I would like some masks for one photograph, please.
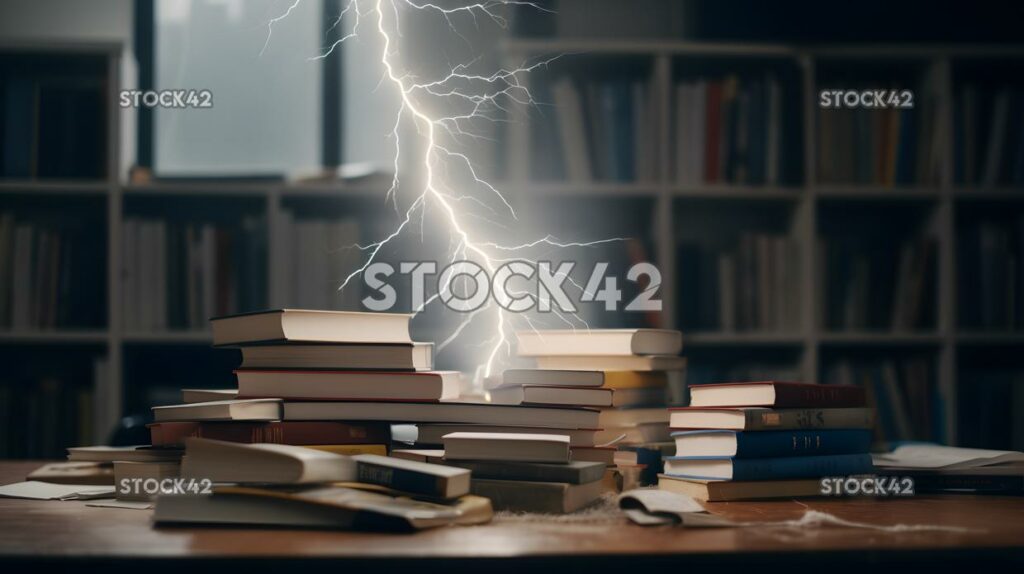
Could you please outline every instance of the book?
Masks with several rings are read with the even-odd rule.
[[[446,460],[477,460],[568,463],[570,451],[568,436],[551,434],[456,432],[444,436],[443,441]]]
[[[582,100],[580,93],[570,78],[561,78],[552,85],[552,93],[558,112],[557,116],[561,142],[564,151],[566,176],[571,181],[581,182],[592,180],[592,171],[588,150]]]
[[[317,485],[285,488],[261,488],[230,486],[215,487],[213,494],[188,495],[190,494],[158,496],[152,518],[158,524],[227,524],[385,531],[408,531],[459,523],[479,523],[489,521],[492,511],[488,502],[478,497],[464,497],[454,504],[440,504],[348,487]]]
[[[372,400],[433,401],[458,398],[459,394],[459,373],[454,371],[434,372],[319,371],[235,370],[241,398],[267,398],[272,397],[296,400]]]
[[[653,443],[663,442],[671,440],[669,427],[663,423],[640,423],[631,426],[613,427],[607,427],[596,434],[596,443],[601,445],[614,443],[618,445]]]
[[[241,369],[290,369],[355,370],[428,371],[433,369],[433,345],[429,343],[399,344],[294,344],[248,345],[240,348],[242,356]]]
[[[238,393],[237,389],[191,389],[185,388],[181,390],[182,394],[182,402],[187,404],[192,403],[208,402],[228,400],[233,400],[237,398]]]
[[[664,471],[667,475],[688,478],[730,480],[772,480],[867,474],[874,471],[870,454],[851,454],[743,459],[727,457],[690,457],[680,456],[666,457]]]
[[[603,480],[582,484],[530,481],[521,481],[474,478],[471,487],[472,493],[490,499],[495,510],[560,514],[574,512],[596,501],[604,490]]]
[[[664,407],[643,407],[641,408],[602,409],[598,420],[599,428],[606,429],[624,427],[629,427],[641,424],[659,424],[667,426],[669,419],[669,413]]]
[[[366,343],[375,344],[413,344],[409,332],[410,314],[284,309],[218,317],[210,319],[215,346],[235,345],[271,342]]]
[[[692,407],[675,407],[669,409],[669,426],[674,429],[699,429],[703,428],[745,430],[835,429],[869,429],[874,427],[874,410],[869,408],[822,408],[800,409],[775,409],[756,407],[714,408]]]
[[[265,443],[255,444],[244,444],[199,438],[189,438],[186,443],[186,454],[182,462],[181,474],[183,478],[207,479],[216,483],[253,483],[298,484],[324,482],[355,481],[357,474],[356,463],[353,458],[297,446]]]
[[[571,461],[565,464],[511,461],[450,460],[446,463],[469,470],[472,474],[473,480],[484,479],[549,482],[558,482],[572,484],[584,484],[601,480],[604,475],[607,465],[601,462],[579,461]],[[429,451],[440,453],[443,457],[444,451]]]
[[[562,405],[569,406],[602,407],[613,406],[613,393],[612,389],[594,388],[542,386],[505,386],[488,391],[488,395],[492,403],[510,405],[530,404],[539,405]]]
[[[316,402],[284,402],[284,420],[316,420],[381,421],[416,423],[466,423],[553,428],[598,429],[598,411],[581,408],[528,407],[463,402],[423,403],[375,402],[353,402],[349,403],[320,401]]]
[[[524,357],[555,356],[618,356],[647,355],[677,355],[682,349],[682,336],[680,331],[656,329],[592,329],[590,330],[558,330],[520,331],[516,333],[518,341],[518,355]]]
[[[169,461],[179,461],[183,453],[181,449],[157,448],[152,448],[148,446],[129,446],[123,447],[101,446],[88,446],[86,447],[74,447],[68,448],[68,460],[72,462],[100,462],[111,463],[115,461],[154,462]]]
[[[388,453],[388,444],[327,444],[323,445],[300,445],[306,448],[347,456],[352,456],[365,454],[372,455],[386,456]]]
[[[781,498],[818,497],[821,493],[820,479],[769,480],[763,481],[733,481],[690,479],[670,476],[665,474],[658,474],[658,489],[686,495],[703,502],[721,502]]]
[[[370,454],[364,454],[351,457],[356,464],[357,481],[382,486],[406,493],[442,499],[452,499],[468,494],[470,483],[470,472],[462,468]]]
[[[603,372],[599,371],[555,370],[528,369],[508,369],[503,372],[500,383],[496,388],[527,385],[534,386],[574,387],[603,387],[605,378]]]
[[[595,446],[593,447],[578,447],[570,449],[570,460],[581,462],[597,462],[606,465],[613,465],[615,461],[616,447],[612,446]]]
[[[27,474],[26,481],[37,481],[56,484],[77,485],[114,485],[113,465],[108,462],[69,462],[47,463]]]
[[[723,383],[697,385],[690,388],[691,401],[690,405],[696,407],[727,407],[750,406],[806,408],[804,407],[864,407],[866,399],[864,388],[851,385],[827,385],[771,381],[761,382]]]
[[[498,387],[521,385],[567,387],[599,387],[615,389],[653,388],[667,386],[667,375],[663,372],[580,370],[509,369],[504,372]]]
[[[677,356],[537,356],[536,361],[538,368],[556,370],[593,370],[616,371],[676,371],[684,369],[686,365],[686,358]]]
[[[277,399],[251,399],[247,400],[230,400],[152,407],[155,422],[213,420],[232,421],[273,421],[281,419],[281,401]]]
[[[248,421],[219,421],[201,422],[188,421],[153,423],[149,425],[152,446],[165,446],[184,445],[188,436],[241,443],[270,443],[300,445],[317,445],[390,444],[390,425],[376,422],[352,423],[329,421],[274,421],[270,422]]]
[[[142,481],[159,481],[180,477],[181,467],[180,462],[144,462],[114,461],[113,466],[115,492],[117,500],[142,501],[152,499],[157,493],[155,487],[147,492],[146,486]]]
[[[867,429],[834,429],[830,430],[775,430],[755,432],[748,432],[729,430],[698,430],[675,432],[671,435],[675,442],[677,456],[694,457],[701,456],[747,458],[781,457],[801,455],[822,455],[860,453],[869,452],[873,432]]]
[[[443,449],[392,449],[391,457],[413,461],[430,463],[435,464],[445,464]],[[458,466],[454,461],[446,463],[450,466]]]
[[[540,427],[501,426],[482,424],[478,425],[466,424],[421,424],[417,425],[417,437],[415,441],[417,445],[442,445],[444,435],[456,432],[513,433],[545,434],[551,430]],[[558,429],[557,434],[569,437],[570,447],[579,446],[594,446],[597,431],[593,429]]]

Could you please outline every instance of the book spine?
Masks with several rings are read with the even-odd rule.
[[[874,472],[870,454],[845,454],[837,455],[748,459],[733,459],[733,480],[771,480],[855,475]]]
[[[382,486],[404,492],[442,498],[446,496],[446,479],[421,472],[413,471],[376,464],[360,460],[357,464],[357,481]]]
[[[745,430],[752,431],[802,429],[869,429],[873,427],[874,419],[871,409],[822,409],[765,410],[752,409],[745,411]]]
[[[862,407],[865,403],[865,392],[863,388],[854,386],[810,385],[795,385],[775,384],[775,391],[776,397],[774,407]]]
[[[771,431],[747,433],[742,432],[736,433],[737,449],[735,458],[753,458],[863,453],[869,450],[872,432],[866,430],[834,430],[800,431]]]
[[[447,461],[445,464],[470,470],[473,478],[545,482],[554,482],[580,484],[600,479],[604,471],[604,467],[594,466],[599,471],[596,476],[588,476],[584,477],[579,468],[573,468],[567,465],[543,465],[504,463],[494,463],[470,461]]]

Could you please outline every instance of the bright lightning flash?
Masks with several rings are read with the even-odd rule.
[[[363,263],[343,280],[339,290],[364,273],[385,247],[407,232],[417,218],[422,221],[429,206],[437,208],[450,236],[448,258],[452,261],[467,259],[478,263],[491,277],[504,262],[514,259],[530,262],[529,258],[516,256],[536,247],[559,248],[587,247],[624,238],[605,239],[592,242],[560,242],[550,235],[518,245],[505,245],[486,240],[466,220],[480,215],[465,210],[463,202],[481,206],[497,216],[499,209],[512,219],[518,219],[515,210],[499,190],[482,178],[470,157],[456,148],[461,141],[484,137],[472,130],[473,121],[506,121],[498,117],[508,104],[537,105],[520,76],[551,63],[554,58],[484,75],[470,72],[476,61],[457,65],[441,77],[425,82],[400,69],[395,39],[401,36],[402,13],[432,12],[444,19],[452,33],[465,40],[454,22],[457,17],[485,18],[505,29],[507,22],[501,12],[511,5],[546,10],[533,2],[506,0],[489,0],[448,8],[432,3],[417,4],[411,0],[349,0],[331,28],[339,26],[346,15],[352,18],[351,29],[313,59],[325,58],[344,42],[366,33],[376,34],[382,47],[379,60],[384,82],[392,86],[401,100],[391,135],[395,140],[394,176],[386,197],[399,213],[400,221],[387,236],[371,244],[354,246],[368,255]],[[490,301],[484,307],[464,315],[458,328],[439,345],[439,351],[459,336],[467,326],[483,313],[493,314],[493,337],[486,342],[488,348],[482,374],[485,378],[492,375],[503,351],[510,354],[509,334],[519,323],[532,330],[535,324],[525,313],[511,313]],[[403,120],[411,120],[416,127],[423,175],[404,213],[399,210],[397,195],[403,183],[398,170],[401,153],[400,127]],[[589,326],[576,312],[562,313],[556,303],[552,308],[556,317],[573,328]],[[451,174],[456,171],[468,174],[467,191],[457,196],[452,190]],[[268,22],[268,45],[274,24],[287,17],[303,0],[294,0],[285,13]],[[437,299],[450,285],[443,285],[416,312]],[[446,107],[456,110],[438,114],[434,109]],[[582,292],[584,288],[569,277],[568,282]],[[515,293],[532,297],[530,293]]]

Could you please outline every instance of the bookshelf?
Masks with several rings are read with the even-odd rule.
[[[686,352],[690,357],[690,382],[748,373],[762,377],[791,374],[806,380],[825,380],[845,361],[890,370],[906,369],[934,380],[940,407],[927,413],[937,422],[921,422],[921,412],[914,412],[915,424],[934,427],[930,433],[913,435],[981,447],[990,439],[973,427],[957,433],[963,421],[980,415],[973,378],[987,371],[988,349],[1018,355],[1024,336],[1017,327],[994,329],[963,321],[963,285],[968,268],[961,244],[963,236],[996,213],[1004,224],[1018,225],[1024,188],[1013,174],[1001,173],[985,185],[955,181],[953,127],[958,118],[955,94],[970,82],[998,91],[1004,84],[1017,89],[1020,75],[1006,73],[1024,64],[1024,48],[1011,46],[865,45],[802,46],[552,38],[511,39],[505,47],[508,64],[561,54],[560,68],[598,69],[592,60],[639,59],[650,72],[659,127],[656,137],[660,164],[657,180],[602,188],[607,193],[631,196],[638,189],[655,202],[651,217],[655,248],[664,281],[665,323],[684,332]],[[770,183],[680,181],[673,167],[676,142],[674,104],[677,85],[696,78],[713,78],[732,73],[742,77],[771,71],[787,91],[787,102],[798,106],[798,117],[784,120],[799,136],[793,144],[799,151],[796,175]],[[779,329],[722,329],[715,325],[689,326],[685,308],[716,304],[702,295],[688,302],[685,269],[679,268],[678,248],[690,241],[704,246],[733,245],[740,234],[766,232],[790,237],[799,248],[797,324]],[[821,88],[854,88],[867,85],[878,88],[900,85],[914,90],[919,104],[917,125],[944,126],[950,131],[919,133],[917,145],[931,145],[911,169],[884,179],[874,178],[863,164],[853,178],[820,173],[822,115],[816,95]],[[920,259],[931,266],[919,291],[926,294],[918,314],[895,323],[889,316],[837,328],[826,321],[825,302],[837,296],[822,274],[826,265],[819,251],[823,240],[851,240],[856,253],[872,254],[927,239],[928,247]],[[586,188],[586,183],[537,181],[524,150],[532,126],[525,122],[509,127],[509,178],[516,187],[534,186],[549,193]],[[1021,377],[1019,360],[992,373],[992,387],[1020,402],[1024,387],[1007,383]],[[1014,427],[1014,447],[1020,447],[1020,431]],[[1020,120],[1013,117],[1010,130],[1019,132]]]
[[[924,358],[934,374],[945,405],[941,420],[946,440],[963,442],[957,430],[963,416],[980,408],[974,399],[964,399],[996,351],[1017,355],[1024,344],[1024,331],[988,329],[960,322],[959,299],[964,266],[957,243],[965,232],[992,213],[1024,211],[1024,189],[1002,180],[992,186],[955,184],[948,138],[938,147],[943,154],[936,180],[903,185],[824,183],[817,178],[818,72],[836,69],[836,61],[897,59],[896,70],[929,71],[939,79],[939,114],[952,122],[955,83],[979,77],[956,72],[993,58],[1024,63],[1024,49],[1003,47],[875,46],[858,47],[715,44],[665,41],[511,40],[502,49],[510,64],[550,54],[567,54],[546,73],[568,73],[584,79],[589,68],[610,79],[620,72],[643,79],[651,99],[654,169],[645,181],[575,181],[535,179],[530,163],[530,122],[511,122],[503,135],[507,141],[496,160],[506,167],[499,187],[516,201],[538,205],[577,206],[572,225],[585,225],[591,213],[617,219],[617,232],[649,232],[645,239],[663,275],[664,326],[683,328],[692,380],[739,376],[781,376],[820,381],[836,363],[851,358],[873,363]],[[80,442],[98,441],[123,412],[139,411],[152,401],[169,401],[163,390],[185,386],[226,386],[231,380],[193,378],[191,366],[227,376],[235,358],[209,349],[210,334],[203,329],[127,329],[124,314],[125,280],[120,263],[126,246],[125,223],[134,218],[204,221],[216,216],[239,222],[246,216],[259,217],[267,246],[261,253],[266,303],[273,307],[298,304],[275,271],[290,263],[291,253],[283,247],[288,222],[353,216],[366,223],[359,233],[374,237],[373,214],[387,185],[266,182],[163,182],[140,185],[125,183],[120,165],[119,116],[116,106],[120,45],[61,45],[65,58],[81,53],[103,58],[109,105],[106,150],[108,168],[100,179],[0,179],[0,209],[64,212],[67,201],[83,202],[103,238],[103,251],[95,264],[105,270],[97,307],[104,309],[101,322],[89,325],[46,329],[4,329],[0,337],[7,359],[24,371],[40,371],[53,353],[72,353],[74,387],[90,386],[95,396],[91,435]],[[677,81],[697,76],[687,71],[691,64],[709,74],[769,68],[784,77],[798,112],[790,124],[799,139],[792,178],[773,184],[679,182],[674,171],[673,94]],[[827,328],[820,309],[826,292],[820,284],[821,263],[815,253],[820,239],[839,232],[831,223],[848,211],[859,213],[861,222],[877,211],[892,237],[934,237],[934,293],[921,328],[899,330],[862,327],[838,330]],[[795,323],[780,329],[692,329],[679,321],[686,295],[677,258],[680,243],[734,247],[744,233],[763,233],[791,238],[797,249]],[[990,376],[1002,394],[1024,364],[1012,361]],[[721,226],[699,225],[711,215],[723,221]],[[103,360],[96,369],[85,368],[88,357]],[[22,47],[2,47],[5,54],[26,50]],[[971,410],[960,414],[957,407],[965,400]],[[985,440],[972,430],[967,441]],[[905,213],[912,225],[900,225]]]

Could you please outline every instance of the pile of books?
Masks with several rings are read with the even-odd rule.
[[[414,530],[450,524],[475,524],[489,521],[492,514],[490,502],[483,498],[469,495],[469,470],[416,462],[369,454],[347,456],[296,446],[276,444],[243,444],[199,438],[188,438],[181,470],[180,492],[163,492],[156,498],[154,521],[159,524],[249,524],[369,530]]]
[[[471,493],[489,498],[495,510],[557,514],[572,512],[591,504],[609,489],[604,479],[606,475],[606,463],[600,462],[570,460],[571,438],[558,429],[552,429],[547,433],[487,432],[459,431],[448,433],[442,437],[443,449],[399,449],[394,451],[393,456],[417,461],[437,463],[466,469],[472,472]]]
[[[493,402],[545,406],[572,405],[599,409],[599,428],[592,445],[572,447],[572,460],[590,460],[603,462],[610,466],[644,466],[648,471],[646,478],[649,483],[655,479],[665,445],[670,443],[665,407],[669,372],[685,369],[685,359],[678,356],[682,348],[682,337],[679,331],[650,329],[528,330],[517,334],[519,356],[535,360],[538,368],[506,370],[499,385],[488,391]]]
[[[709,384],[691,387],[691,406],[670,410],[676,454],[665,459],[664,473],[659,477],[659,489],[682,493],[704,501],[718,501],[817,496],[821,494],[821,478],[873,473],[870,447],[875,413],[867,407],[864,388],[856,386],[769,382]]]

